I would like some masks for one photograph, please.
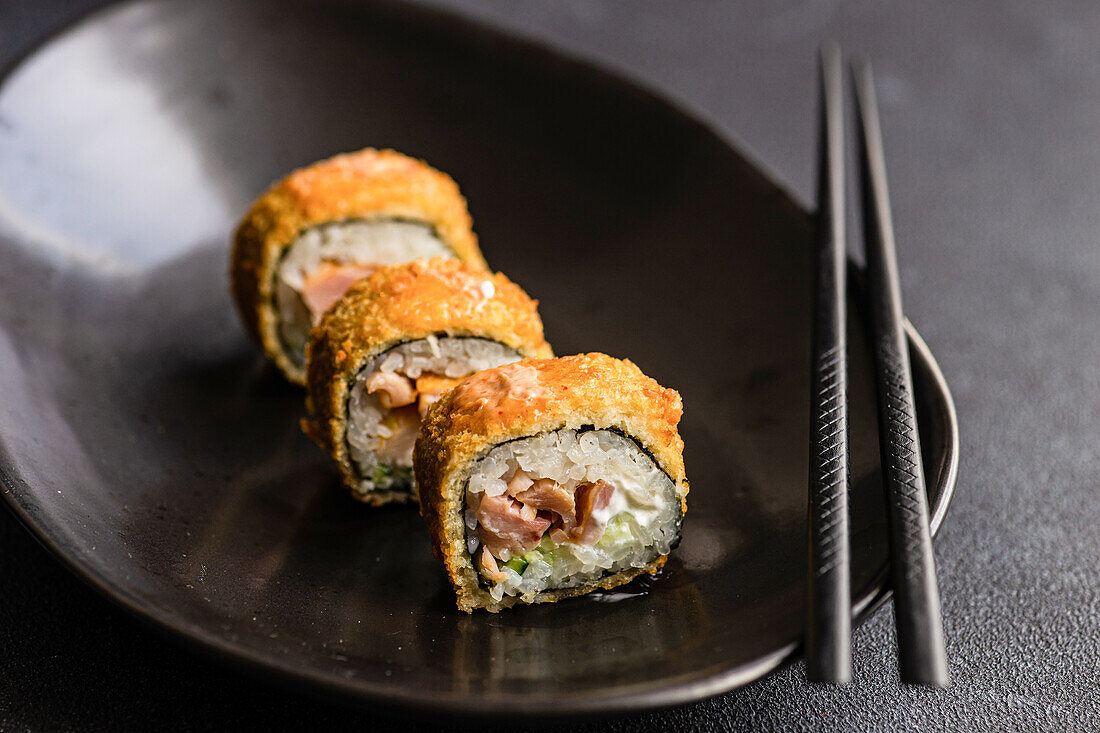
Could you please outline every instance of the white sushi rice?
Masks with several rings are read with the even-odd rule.
[[[453,378],[468,376],[476,372],[514,362],[521,358],[517,352],[499,343],[485,339],[469,337],[431,336],[394,347],[372,360],[358,375],[349,395],[346,439],[350,456],[357,467],[361,478],[360,491],[365,493],[385,488],[409,479],[411,472],[391,469],[409,469],[413,465],[412,442],[394,462],[382,463],[376,453],[385,439],[390,437],[389,430],[381,424],[389,410],[383,406],[377,394],[368,393],[366,383],[377,372],[393,372],[415,379],[427,372]]]
[[[542,590],[573,587],[587,581],[632,567],[639,568],[670,551],[679,534],[680,504],[673,482],[634,441],[610,430],[577,431],[564,429],[498,445],[474,466],[468,481],[466,506],[467,548],[473,557],[478,550],[476,509],[482,496],[499,496],[507,491],[507,481],[520,469],[533,479],[548,478],[572,491],[581,484],[604,480],[616,487],[608,508],[593,516],[610,523],[603,538],[593,547],[567,542],[553,548],[549,563],[539,551],[521,574],[500,564],[507,578],[489,586],[493,599],[518,595],[529,603]]]
[[[425,257],[454,255],[436,235],[432,226],[425,223],[405,220],[379,219],[375,220],[352,220],[322,225],[302,232],[288,248],[278,266],[275,285],[276,301],[282,339],[289,355],[298,364],[304,363],[304,347],[313,321],[300,295],[307,278],[325,262],[356,263],[367,265],[391,265]]]

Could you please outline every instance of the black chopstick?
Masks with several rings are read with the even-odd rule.
[[[878,110],[869,62],[863,61],[853,65],[859,135],[861,198],[867,265],[867,303],[876,368],[881,456],[888,517],[892,580],[902,682],[945,687],[949,682],[939,594],[929,526],[929,515],[913,395],[912,379],[904,323]]]
[[[808,602],[806,619],[807,675],[811,681],[844,684],[851,678],[851,617],[848,518],[849,476],[847,410],[845,190],[842,73],[840,50],[835,44],[823,47],[820,58],[820,117],[817,206],[817,269],[813,322],[813,362],[811,386],[811,429],[810,433]]]

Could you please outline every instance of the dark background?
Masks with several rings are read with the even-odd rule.
[[[656,89],[711,122],[803,200],[809,202],[813,178],[815,49],[827,38],[872,58],[877,76],[907,312],[938,358],[956,399],[960,419],[962,464],[956,498],[936,545],[954,685],[946,691],[903,688],[898,684],[889,606],[855,633],[856,680],[845,690],[807,686],[801,664],[711,701],[652,715],[602,721],[614,729],[984,729],[1100,729],[1100,332],[1100,5],[1093,1],[889,5],[875,2],[644,2],[455,0],[431,2],[574,52]],[[5,510],[0,513],[0,730],[206,729],[422,727],[378,713],[331,706],[246,675],[190,652],[126,616],[74,579],[43,551]],[[0,2],[0,64],[6,65],[96,2]]]

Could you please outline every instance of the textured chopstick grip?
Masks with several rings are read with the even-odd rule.
[[[859,121],[861,198],[867,263],[868,309],[876,367],[881,458],[888,516],[892,579],[902,681],[909,683],[946,687],[949,681],[937,579],[929,526],[929,513],[914,404],[912,380],[902,312],[900,288],[880,126],[870,67],[865,61],[852,67]]]
[[[822,48],[820,72],[820,114],[818,188],[816,282],[813,318],[813,365],[812,369],[809,482],[809,556],[808,561],[806,635],[807,676],[811,681],[846,684],[851,678],[851,615],[848,519],[849,466],[848,453],[846,326],[846,262],[842,71],[839,48],[831,44]]]

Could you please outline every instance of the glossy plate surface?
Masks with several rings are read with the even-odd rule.
[[[499,713],[637,709],[697,699],[750,681],[793,657],[802,632],[812,231],[808,214],[714,133],[661,100],[583,64],[447,16],[388,4],[233,2],[127,3],[94,14],[48,43],[11,71],[0,89],[0,468],[6,499],[29,528],[74,571],[129,610],[202,647],[333,693],[412,708]],[[492,615],[458,613],[414,509],[370,510],[346,498],[326,460],[298,430],[303,394],[284,383],[247,342],[226,292],[228,240],[236,217],[269,182],[295,166],[364,145],[389,146],[424,158],[454,176],[467,194],[488,261],[539,297],[549,337],[560,355],[595,349],[626,358],[683,395],[687,469],[692,486],[683,543],[661,576],[593,597]],[[852,388],[853,590],[861,616],[885,597],[886,550],[869,361],[858,323],[853,321]],[[951,398],[930,353],[911,331],[927,478],[937,528],[954,487],[958,440]]]

